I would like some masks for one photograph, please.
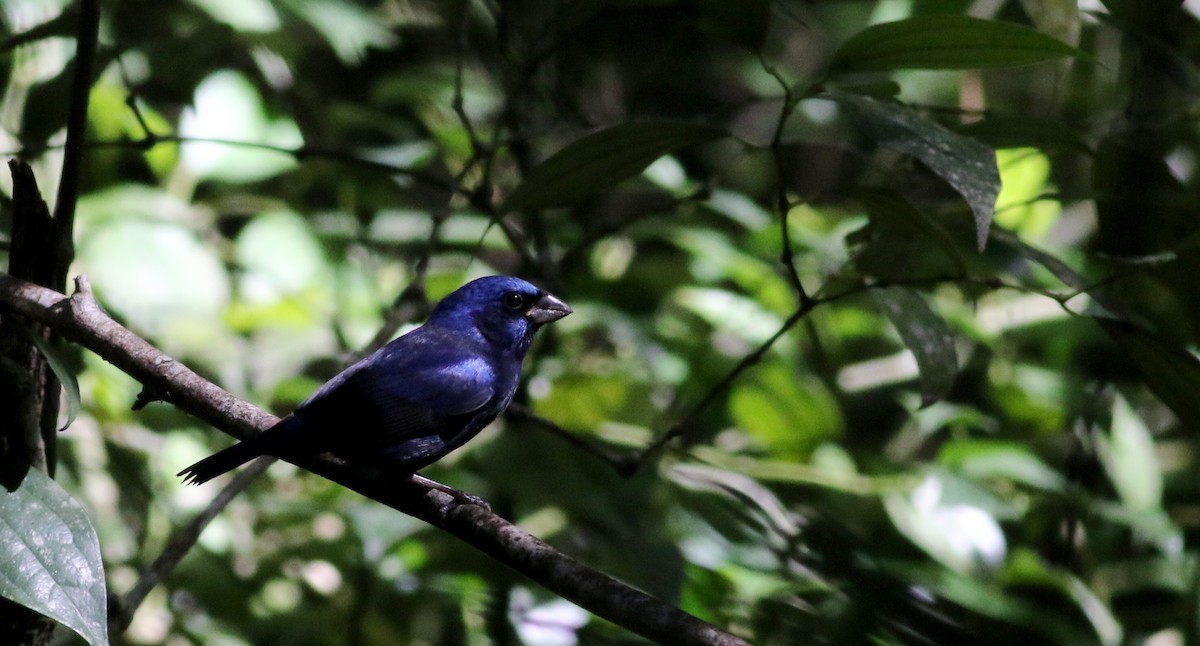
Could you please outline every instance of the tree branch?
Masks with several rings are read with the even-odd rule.
[[[53,287],[64,290],[68,269],[74,257],[73,224],[84,158],[89,97],[94,77],[94,65],[100,20],[99,0],[82,0],[79,5],[80,14],[69,106],[62,172],[54,208],[54,217],[57,236],[55,256],[55,274]]]
[[[412,481],[398,482],[383,477],[366,475],[326,456],[295,460],[298,465],[386,505],[434,525],[587,610],[648,639],[667,644],[745,645],[745,641],[595,570],[566,555],[485,508]],[[177,407],[240,439],[270,427],[277,418],[219,388],[169,357],[109,317],[94,299],[84,277],[78,278],[76,295],[70,297],[0,274],[0,307],[47,325],[57,333],[85,347],[155,391],[166,395]]]
[[[196,543],[203,531],[219,513],[225,509],[235,496],[243,491],[276,460],[272,458],[264,457],[253,461],[244,468],[239,470],[202,512],[186,525],[179,528],[172,534],[163,552],[140,576],[134,587],[126,594],[110,606],[109,627],[110,638],[114,638],[128,628],[135,612],[152,589],[157,585],[177,566]]]

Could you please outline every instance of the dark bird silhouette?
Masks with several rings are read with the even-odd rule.
[[[289,415],[268,430],[195,463],[179,473],[189,483],[198,485],[264,454],[282,458],[311,456],[327,451],[361,468],[384,469],[399,476],[410,475],[466,443],[509,406],[518,385],[522,362],[538,328],[572,313],[567,303],[519,278],[495,275],[471,281],[439,302],[425,324],[398,338],[328,381]]]

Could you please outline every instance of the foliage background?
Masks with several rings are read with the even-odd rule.
[[[499,512],[582,560],[757,643],[1014,643],[1183,644],[1199,640],[1196,361],[1197,22],[1192,3],[1119,0],[1092,2],[593,0],[578,2],[194,0],[104,3],[98,79],[91,93],[88,160],[76,224],[77,262],[111,312],[164,350],[236,393],[286,413],[361,349],[418,323],[429,304],[476,275],[517,272],[568,299],[577,313],[544,332],[527,364],[519,410],[425,474],[485,497]],[[275,466],[213,522],[180,566],[142,604],[122,640],[132,643],[625,643],[632,636],[551,596],[442,534],[286,465]],[[205,507],[217,487],[184,488],[174,473],[229,441],[164,404],[132,412],[139,385],[88,353],[74,352],[83,411],[61,438],[59,481],[87,507],[99,534],[110,595],[125,595],[176,528]],[[7,35],[47,25],[32,42],[5,41],[0,147],[30,157],[46,195],[53,195],[65,121],[73,13],[63,1],[10,0],[2,6]],[[589,132],[634,123],[629,139],[599,138],[567,180],[534,180],[550,156]],[[873,59],[850,45],[872,25],[913,17],[938,26]],[[1001,39],[977,51],[963,44],[993,34],[954,17],[968,15],[1039,31],[1078,50]],[[993,202],[961,185],[995,185],[989,171],[966,163],[982,150],[1004,181],[984,250],[976,244]]]

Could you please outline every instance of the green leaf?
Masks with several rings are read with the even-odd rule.
[[[1008,22],[985,20],[958,15],[931,15],[871,26],[853,36],[836,51],[830,67],[833,73],[846,73],[903,69],[986,69],[1015,67],[1068,57],[1091,59],[1088,54],[1028,27]]]
[[[1095,319],[1114,340],[1124,353],[1141,371],[1147,385],[1158,398],[1173,411],[1185,428],[1192,431],[1200,430],[1200,399],[1195,394],[1200,391],[1200,359],[1182,347],[1128,324],[1106,319]]]
[[[965,573],[985,571],[1002,564],[1007,548],[1007,543],[996,516],[984,507],[974,503],[969,499],[981,491],[972,489],[971,485],[955,478],[930,472],[921,483],[910,492],[888,494],[882,497],[885,510],[897,530],[932,557],[952,570]]]
[[[81,407],[81,397],[78,382],[74,373],[68,366],[58,348],[51,345],[39,335],[35,333],[23,324],[18,318],[11,319],[27,338],[37,347],[39,351],[46,359],[48,364],[64,390],[67,398],[67,418],[63,426],[63,430],[73,423]]]
[[[995,148],[1010,148],[1033,147],[1046,151],[1064,151],[1091,154],[1092,150],[1084,139],[1080,130],[1060,121],[1026,116],[988,116],[976,122],[957,128],[959,133],[975,139]]]
[[[834,91],[823,95],[847,108],[859,129],[882,146],[915,157],[948,183],[966,200],[974,215],[978,248],[982,251],[985,246],[1001,183],[994,149],[954,132],[899,103],[881,101],[861,95]]]
[[[85,511],[65,490],[43,473],[34,468],[15,492],[0,491],[0,595],[53,619],[76,632],[94,646],[107,645],[107,597],[105,579],[97,535]]]
[[[1061,491],[1065,485],[1065,480],[1060,474],[1045,463],[1024,444],[1006,441],[969,439],[965,440],[953,440],[942,446],[938,454],[938,462],[961,474],[977,480],[1004,478],[1030,486],[1051,491]]]
[[[967,267],[964,258],[948,232],[928,215],[898,194],[890,190],[872,189],[864,188],[854,193],[854,198],[861,203],[872,219],[891,226],[915,237],[927,240],[935,244],[953,264],[959,275],[966,275]]]
[[[532,169],[521,184],[508,197],[503,210],[554,208],[571,205],[639,173],[658,158],[680,148],[713,140],[728,135],[723,129],[690,123],[669,121],[651,121],[622,124],[593,133],[571,143]]]
[[[1128,507],[1135,510],[1151,510],[1161,507],[1163,488],[1162,471],[1156,458],[1154,440],[1145,424],[1122,397],[1116,396],[1113,406],[1110,433],[1098,437],[1098,455],[1122,501]]]
[[[772,457],[806,459],[818,445],[838,436],[844,424],[836,401],[818,380],[801,376],[789,365],[782,362],[773,361],[758,368],[735,386],[730,394],[728,407],[731,417],[738,426],[745,429],[764,445]]]
[[[904,287],[889,287],[875,290],[872,293],[876,302],[896,328],[904,343],[914,354],[920,374],[922,405],[927,406],[943,398],[953,385],[957,375],[957,362],[953,337],[950,330],[942,318],[932,310],[920,295]]]

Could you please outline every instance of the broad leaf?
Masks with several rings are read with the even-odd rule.
[[[854,198],[860,202],[872,219],[889,225],[913,236],[933,243],[953,264],[959,275],[966,275],[967,269],[965,261],[948,232],[924,212],[893,191],[876,189],[862,189],[854,193]]]
[[[855,123],[863,133],[883,146],[915,157],[948,183],[966,200],[974,215],[978,247],[982,251],[985,246],[1001,184],[994,149],[954,132],[899,103],[881,101],[865,96],[841,92],[831,92],[824,95],[848,108]]]
[[[904,343],[914,354],[920,374],[922,405],[926,406],[943,398],[953,385],[957,374],[957,361],[952,334],[943,319],[932,310],[921,296],[911,290],[900,287],[875,289],[872,293],[877,303],[898,331]]]
[[[107,645],[107,600],[105,579],[97,535],[85,511],[69,494],[42,472],[32,468],[16,492],[0,492],[0,595],[49,617],[73,630],[94,646]]]
[[[1010,148],[1033,147],[1045,151],[1063,151],[1090,154],[1092,151],[1079,128],[1071,126],[1064,122],[1021,115],[1022,116],[990,116],[959,128],[959,133],[975,139],[995,148]]]
[[[930,15],[871,26],[858,33],[842,45],[833,56],[831,70],[835,72],[860,72],[902,69],[984,69],[1022,66],[1067,57],[1090,59],[1086,53],[1031,28],[1008,22],[985,20],[956,15]]]
[[[1125,400],[1118,396],[1113,403],[1110,433],[1098,437],[1098,455],[1123,503],[1132,510],[1154,510],[1161,506],[1163,490],[1162,470],[1156,457],[1154,439],[1146,425]]]
[[[622,124],[593,133],[571,143],[532,169],[524,180],[509,196],[504,207],[505,211],[528,208],[536,209],[569,206],[639,173],[661,156],[683,147],[713,140],[725,136],[727,132],[713,127],[683,122],[657,121]]]
[[[1200,360],[1186,349],[1131,325],[1104,319],[1096,319],[1101,326],[1114,340],[1126,356],[1141,370],[1147,385],[1161,401],[1169,407],[1189,431],[1200,430],[1200,398],[1196,395],[1200,390]]]

